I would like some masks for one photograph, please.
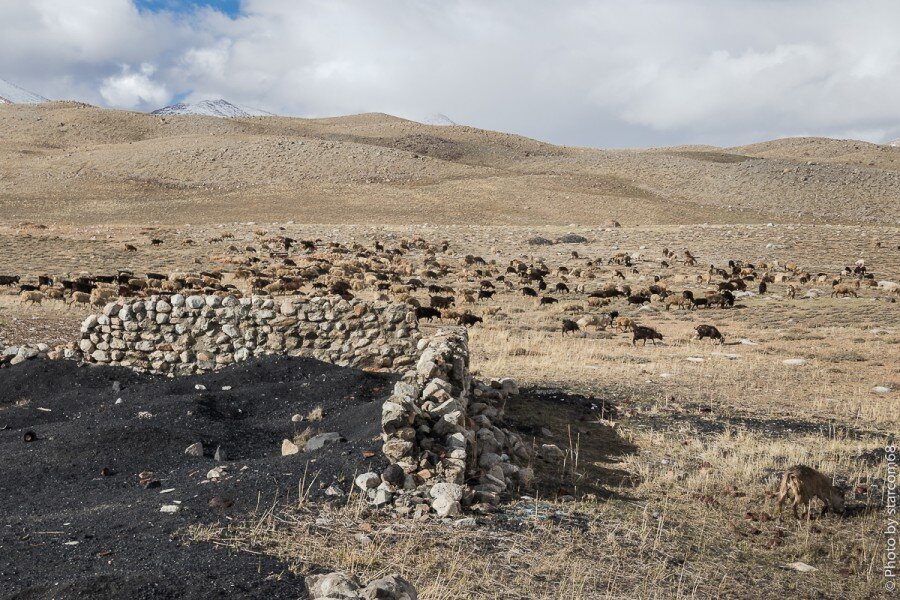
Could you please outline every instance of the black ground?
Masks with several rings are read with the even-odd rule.
[[[107,367],[80,367],[69,361],[32,361],[0,371],[0,598],[305,598],[302,582],[274,560],[247,554],[235,554],[206,543],[189,544],[184,533],[187,526],[238,517],[278,500],[296,499],[304,471],[315,495],[322,495],[322,486],[338,482],[346,493],[355,474],[384,467],[381,452],[368,459],[362,453],[380,450],[380,401],[390,393],[392,379],[307,359],[272,357],[235,365],[213,374],[172,379]],[[347,440],[314,452],[281,457],[281,440],[310,425],[320,432],[339,432]],[[316,423],[291,423],[292,414],[305,414],[318,405],[324,409],[324,419]],[[151,470],[160,486],[146,489],[138,485],[138,473]],[[229,476],[219,481],[207,481],[207,471],[223,464]],[[185,447],[200,440],[207,453],[201,458],[184,454]],[[182,502],[174,515],[160,512],[161,506]],[[215,462],[213,454],[219,445],[227,454],[225,462]],[[209,507],[214,497],[223,502],[229,508]],[[32,443],[23,439],[29,430],[38,436]]]

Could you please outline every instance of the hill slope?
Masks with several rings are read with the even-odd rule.
[[[515,135],[460,126],[430,126],[378,113],[323,119],[157,115],[103,109],[75,103],[53,102],[40,105],[0,105],[0,213],[5,221],[148,222],[282,221],[384,223],[602,224],[612,218],[626,224],[730,223],[770,221],[813,221],[895,224],[900,220],[900,149],[861,143],[808,139],[782,140],[738,148],[688,147],[641,150],[603,150],[555,146]]]

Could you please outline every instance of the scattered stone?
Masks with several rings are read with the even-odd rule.
[[[190,445],[185,449],[184,454],[197,457],[203,457],[203,446],[201,442],[197,442]]]
[[[290,440],[284,439],[282,443],[281,450],[281,455],[284,456],[294,455],[299,453],[300,449],[297,445]]]
[[[329,432],[315,435],[306,442],[304,449],[307,452],[312,452],[320,449],[327,445],[344,441],[343,437],[338,432]]]
[[[365,491],[376,488],[380,485],[382,478],[377,473],[369,472],[357,476],[354,483],[361,489]]]
[[[802,366],[806,365],[808,361],[804,359],[796,358],[791,359],[786,359],[781,362],[787,366]]]

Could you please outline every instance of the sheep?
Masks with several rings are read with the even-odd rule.
[[[582,330],[589,326],[593,326],[598,330],[604,330],[612,324],[612,318],[607,314],[600,315],[588,315],[578,320],[577,323]]]
[[[19,294],[20,301],[24,304],[28,304],[29,302],[33,304],[40,304],[44,297],[42,293],[38,291],[24,291]]]
[[[669,310],[670,307],[674,305],[682,308],[690,310],[694,307],[693,302],[689,299],[688,299],[683,296],[671,295],[665,298],[664,303],[666,310]]]
[[[829,507],[834,511],[843,513],[845,506],[843,491],[833,486],[831,480],[820,472],[810,467],[802,465],[796,465],[786,470],[782,478],[777,503],[780,516],[789,492],[794,498],[792,505],[794,517],[799,519],[798,506],[805,505],[807,518],[811,516],[811,503],[814,498],[819,498],[824,504],[821,515],[825,515]]]
[[[73,292],[68,300],[68,304],[71,305],[79,304],[90,305],[91,303],[91,295],[83,292]]]
[[[555,285],[555,290],[560,293],[569,293],[570,291],[569,287],[564,283],[560,282]]]
[[[435,308],[431,307],[417,307],[415,310],[416,319],[421,320],[426,320],[431,321],[435,318],[441,318],[441,311]]]
[[[17,285],[20,281],[20,276],[0,275],[0,286],[10,286]]]
[[[600,307],[609,304],[609,300],[604,298],[600,298],[591,296],[587,298],[587,302],[588,306],[593,307]]]
[[[477,298],[478,300],[487,299],[491,299],[495,293],[496,292],[488,290],[482,289],[478,292]]]
[[[576,322],[569,319],[562,319],[562,333],[563,337],[566,333],[574,333],[580,331],[580,327]]]
[[[634,320],[629,317],[622,316],[615,318],[614,322],[616,330],[625,332],[631,330],[633,331],[636,326]]]
[[[860,284],[858,280],[853,284],[855,285],[841,283],[837,283],[833,285],[831,296],[833,298],[839,296],[845,297],[851,294],[854,298],[858,298],[857,290],[859,289]]]
[[[448,308],[455,304],[455,298],[451,296],[446,297],[438,296],[430,296],[430,306],[436,308]]]
[[[721,344],[724,344],[724,335],[714,326],[700,324],[695,329],[694,339],[701,340],[704,338],[708,338],[716,340]]]
[[[555,298],[550,296],[545,296],[540,298],[539,304],[542,305],[546,305],[558,303],[558,299]]]
[[[632,330],[633,332],[633,337],[632,344],[635,345],[637,340],[642,340],[645,346],[648,339],[652,341],[654,345],[656,340],[663,340],[662,334],[652,328],[644,326],[637,326],[635,325]]]
[[[137,252],[137,247],[131,244],[124,244],[124,250],[128,252]]]
[[[478,323],[483,323],[483,318],[469,313],[464,314],[460,315],[457,321],[458,325],[467,327],[472,326]]]
[[[523,296],[537,297],[538,295],[536,291],[532,288],[527,286],[522,288],[522,292]]]

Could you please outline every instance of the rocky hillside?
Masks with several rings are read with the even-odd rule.
[[[35,220],[139,222],[156,221],[195,222],[293,219],[306,222],[431,223],[479,222],[497,224],[602,224],[613,219],[625,224],[726,223],[788,221],[897,224],[900,219],[900,148],[847,141],[798,138],[736,148],[688,147],[641,150],[604,150],[555,146],[515,135],[455,125],[431,126],[377,113],[325,119],[239,116],[225,119],[199,115],[156,115],[103,109],[75,103],[51,102],[41,105],[0,105],[0,207],[5,221]]]

